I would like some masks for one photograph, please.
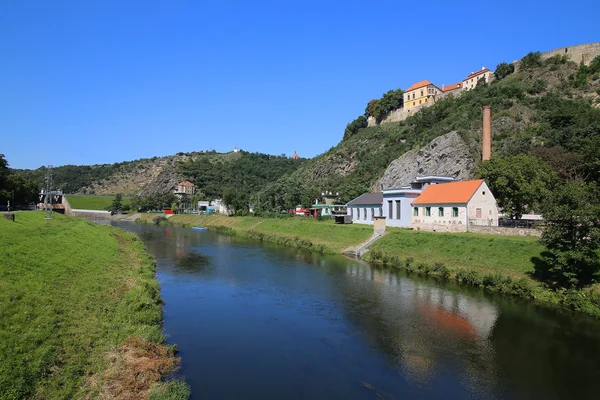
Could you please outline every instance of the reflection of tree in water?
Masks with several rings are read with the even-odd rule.
[[[211,258],[205,255],[197,253],[187,253],[179,258],[175,267],[178,271],[187,272],[197,272],[201,270],[205,267],[210,265],[211,261]]]
[[[497,316],[497,309],[484,299],[478,299],[438,287],[432,283],[404,277],[399,273],[356,263],[348,263],[345,274],[351,279],[346,279],[341,287],[346,312],[350,320],[360,326],[360,330],[385,353],[392,358],[403,375],[415,383],[425,384],[440,374],[461,375],[461,380],[473,392],[486,397],[492,396],[498,385],[494,371],[490,367],[493,355],[487,340]]]
[[[497,370],[502,371],[505,382],[529,398],[571,398],[575,399],[598,398],[600,391],[600,364],[598,360],[600,353],[600,323],[584,318],[575,318],[557,315],[551,311],[518,305],[512,307],[508,305],[500,315],[490,337],[491,342],[495,349],[495,363]]]

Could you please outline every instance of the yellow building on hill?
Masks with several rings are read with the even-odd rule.
[[[404,94],[404,107],[409,113],[413,108],[417,108],[433,104],[438,100],[443,93],[442,90],[427,80],[423,80],[414,84],[407,89]]]

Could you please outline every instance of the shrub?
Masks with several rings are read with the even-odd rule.
[[[158,215],[154,217],[153,220],[152,220],[155,225],[159,225],[162,222],[167,221],[167,218],[163,215]]]
[[[474,286],[481,286],[482,282],[481,278],[477,272],[473,270],[469,270],[461,269],[456,273],[456,279],[458,282]]]
[[[531,69],[538,67],[542,65],[541,53],[539,51],[537,52],[531,52],[529,53],[521,59],[520,64],[520,68],[524,70]]]
[[[496,80],[500,80],[513,73],[515,68],[513,64],[505,63],[507,62],[503,62],[499,64],[498,64],[494,73]]]

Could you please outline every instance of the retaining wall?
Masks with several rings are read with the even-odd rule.
[[[600,42],[594,42],[596,43],[591,43],[555,49],[548,52],[542,53],[541,57],[545,60],[556,55],[566,55],[569,59],[571,61],[578,63],[582,63],[588,66],[594,58],[600,55]]]

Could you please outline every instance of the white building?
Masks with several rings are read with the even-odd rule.
[[[382,192],[375,193],[366,193],[347,203],[347,213],[352,216],[352,223],[373,224],[374,218],[375,217],[383,216],[382,204],[383,198]]]
[[[493,72],[483,66],[480,71],[473,72],[466,77],[462,82],[462,90],[470,90],[476,87],[478,82],[483,79],[485,83],[490,83],[494,78]]]
[[[454,178],[437,176],[427,176],[425,177],[418,177],[407,186],[399,188],[392,188],[383,190],[383,214],[386,218],[386,226],[407,227],[412,224],[412,207],[411,203],[417,198],[428,185],[451,182]]]
[[[382,192],[372,193],[366,193],[347,203],[347,213],[352,216],[353,223],[373,224],[374,217],[386,216],[386,226],[407,227],[411,225],[412,221],[411,217],[412,203],[422,192],[428,185],[452,182],[454,179],[450,177],[432,176],[425,177],[418,177],[407,186],[387,189]]]
[[[418,198],[412,202],[413,210],[412,223],[413,229],[420,230],[455,232],[467,232],[470,225],[481,226],[498,226],[498,210],[496,201],[487,184],[482,180],[469,180],[471,181],[454,182],[427,186]]]

